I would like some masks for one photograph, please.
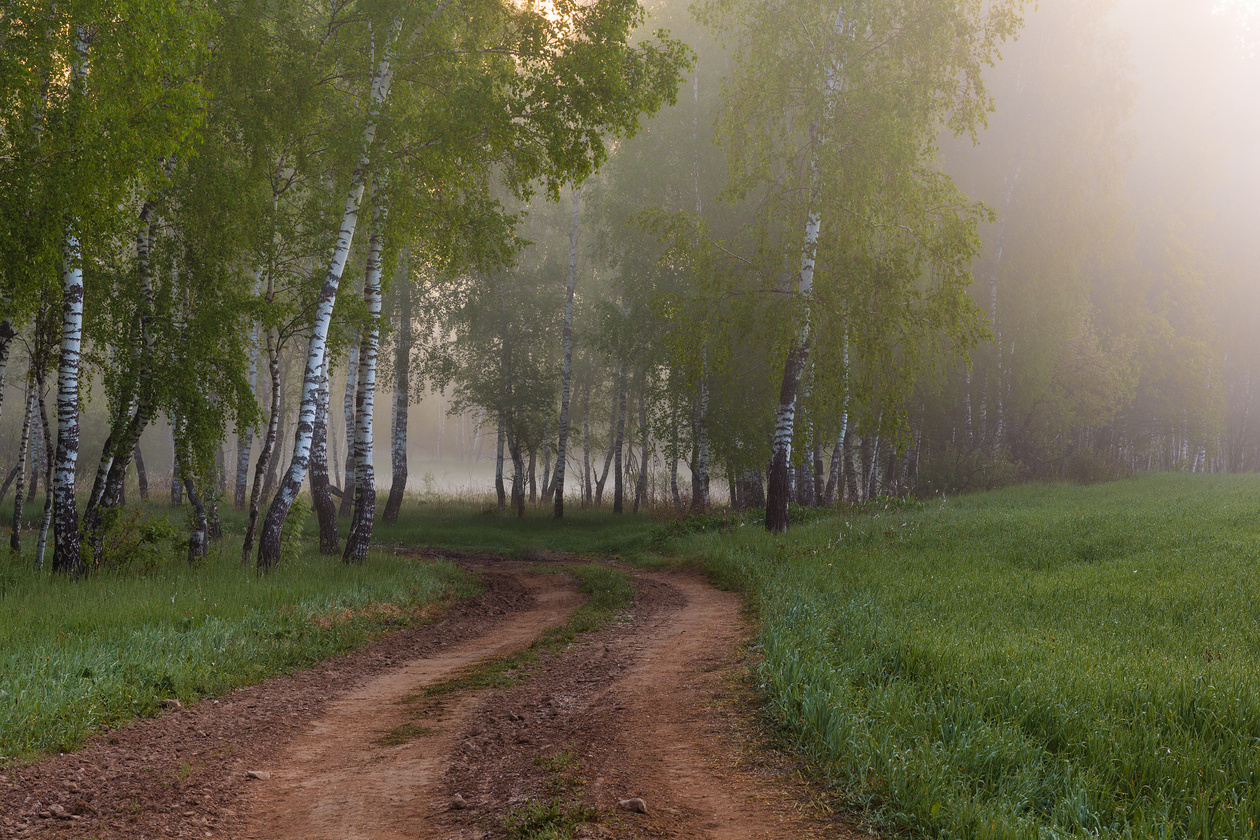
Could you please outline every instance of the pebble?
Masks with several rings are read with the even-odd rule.
[[[176,698],[168,698],[160,701],[159,706],[165,709],[172,710],[178,710],[182,709],[182,703]]]
[[[263,781],[267,781],[271,779],[271,774],[269,771],[257,770],[250,770],[245,772],[245,777],[251,779]]]
[[[461,794],[456,793],[451,799],[450,804],[450,808],[453,810],[462,810],[468,807],[468,804]]]
[[[647,807],[645,801],[641,798],[636,797],[617,801],[617,804],[620,809],[636,813],[647,814]]]

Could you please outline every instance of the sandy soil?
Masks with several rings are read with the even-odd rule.
[[[486,558],[463,559],[486,584],[482,596],[457,605],[438,623],[399,633],[324,665],[98,736],[82,751],[0,773],[0,837],[111,838],[221,837],[254,840],[354,840],[502,838],[544,803],[567,815],[574,837],[798,840],[865,836],[847,819],[829,815],[793,760],[767,747],[747,697],[745,628],[737,596],[717,591],[697,576],[672,573],[639,574],[637,601],[621,622],[582,638],[559,657],[544,656],[524,681],[509,689],[468,691],[424,699],[422,690],[483,659],[525,647],[548,627],[562,623],[581,601],[571,576]],[[640,798],[642,814],[618,804]]]

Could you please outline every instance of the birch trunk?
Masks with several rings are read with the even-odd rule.
[[[278,346],[275,329],[268,331],[266,348],[271,379],[271,398],[267,429],[256,466],[249,504],[249,514],[242,551],[242,563],[248,563],[252,552],[261,500],[262,490],[271,461],[277,437],[280,411],[280,394],[281,388]]]
[[[592,503],[592,469],[590,455],[591,442],[590,437],[589,412],[589,399],[590,385],[589,380],[584,387],[583,404],[583,505],[588,508]]]
[[[511,430],[511,423],[509,422],[507,441],[513,465],[512,490],[512,506],[516,510],[518,518],[523,518],[525,513],[524,463],[521,445],[519,439]]]
[[[640,507],[646,500],[650,450],[649,443],[649,429],[646,399],[646,380],[640,396],[639,405],[639,419],[641,435],[641,449],[640,468],[636,488],[633,512],[637,513]]]
[[[237,459],[234,494],[234,507],[239,510],[245,510],[248,481],[248,470],[255,430],[252,425],[238,431]],[[256,399],[257,395],[258,363],[260,351],[259,341],[260,335],[260,324],[255,320],[251,326],[250,344],[251,354],[248,378],[250,394]],[[254,285],[254,297],[258,297],[261,292],[262,269],[255,274]]]
[[[312,441],[310,484],[313,505],[319,525],[319,540],[321,554],[334,555],[340,551],[336,506],[330,491],[328,473],[327,437],[327,421],[329,405],[329,381],[328,362],[326,357],[321,370],[321,378],[317,399],[317,409]]]
[[[149,499],[147,475],[142,453],[139,443],[137,443],[133,450],[133,458],[136,470],[137,477],[138,491],[141,501],[147,503]]]
[[[355,404],[357,392],[357,381],[359,366],[359,349],[361,338],[357,335],[351,347],[348,361],[346,386],[343,401],[343,409],[346,451],[344,462],[345,477],[338,512],[339,516],[350,516],[353,507],[354,495],[354,475],[355,471],[354,446],[356,423]]]
[[[694,443],[691,511],[696,512],[707,511],[709,504],[709,444],[707,432],[707,422],[709,395],[707,372],[707,346],[703,355],[705,360],[702,367],[700,384],[697,392],[695,413],[693,420],[693,439]]]
[[[47,455],[53,448],[53,438],[44,401],[44,382],[42,373],[37,373],[37,408],[42,430],[42,446],[45,453],[44,468],[45,495],[43,513],[36,549],[34,567],[38,571],[43,569],[48,534],[53,520],[53,494],[51,490],[53,478],[53,462]]]
[[[64,251],[62,337],[59,363],[57,404],[58,436],[52,483],[54,548],[52,566],[54,571],[81,576],[84,571],[81,555],[75,492],[76,486],[75,477],[79,443],[79,402],[78,397],[84,299],[81,250],[76,236],[72,232],[67,238]]]
[[[282,524],[299,490],[309,465],[309,454],[315,410],[315,394],[326,349],[327,336],[337,291],[353,239],[363,195],[378,123],[392,82],[394,71],[393,62],[401,21],[396,21],[372,79],[367,120],[361,144],[361,154],[352,177],[343,212],[342,222],[318,302],[308,346],[302,396],[291,464],[285,478],[268,511],[259,541],[258,570],[267,571],[279,561]],[[353,535],[348,539],[347,552],[353,542]]]
[[[670,460],[671,464],[670,471],[670,486],[675,512],[681,515],[684,509],[678,484],[678,470],[679,438],[678,418],[676,412],[671,412],[673,419],[671,435]]]
[[[569,266],[563,327],[563,363],[560,423],[554,487],[554,518],[562,520],[564,511],[564,485],[567,456],[567,444],[572,371],[572,313],[575,288],[578,224],[581,190],[580,186],[574,190],[572,221],[570,236]]]
[[[2,407],[3,393],[3,382],[13,338],[17,335],[9,319],[4,319],[0,321],[0,407]]]
[[[28,382],[19,452],[17,483],[15,490],[14,510],[10,543],[11,551],[16,553],[21,551],[21,534],[25,488],[24,485],[30,446],[31,425],[36,405],[34,384],[31,377]]]
[[[599,508],[602,504],[602,496],[614,455],[617,437],[618,401],[617,403],[616,391],[613,396],[610,418],[610,427],[608,439],[608,448],[601,474],[596,483],[594,505]],[[619,388],[621,380],[621,367],[619,363],[615,375],[615,387]]]
[[[399,515],[405,492],[408,476],[407,449],[407,431],[410,396],[409,386],[412,331],[412,320],[410,284],[404,262],[404,267],[398,288],[400,319],[394,369],[394,385],[391,430],[391,487],[383,515],[383,521],[392,523],[396,521]]]
[[[809,358],[811,320],[810,311],[816,255],[822,220],[818,207],[819,177],[816,151],[825,139],[817,134],[816,126],[811,126],[810,182],[806,203],[806,221],[801,252],[796,294],[800,304],[795,335],[786,358],[777,412],[768,486],[765,527],[769,532],[784,533],[789,528],[788,506],[790,495],[789,467],[799,384]],[[824,97],[824,125],[831,122],[840,83],[841,68],[837,62],[830,61],[826,69]],[[843,32],[843,10],[837,12],[831,35],[838,38]]]
[[[504,416],[500,412],[498,420],[496,460],[495,488],[498,508],[502,512],[506,507],[506,495],[504,483],[504,453],[506,430]]]
[[[374,525],[376,498],[373,458],[373,424],[376,366],[380,332],[379,323],[382,305],[381,286],[381,265],[386,214],[383,191],[378,183],[373,210],[372,228],[369,239],[364,289],[364,298],[370,321],[362,340],[359,357],[358,391],[356,398],[355,473],[355,499],[352,520],[343,557],[344,562],[362,564],[366,559]]]
[[[623,371],[618,383],[617,410],[617,422],[614,440],[614,492],[613,513],[618,514],[622,513],[624,508],[624,483],[623,460],[624,438],[626,414],[626,378]]]
[[[537,504],[537,481],[536,458],[536,448],[529,449],[529,457],[527,473],[529,484],[529,501],[531,505]]]
[[[193,566],[197,565],[208,553],[208,540],[207,533],[208,527],[206,507],[199,493],[191,476],[185,473],[182,480],[184,488],[193,509],[193,513],[188,544],[188,563]]]

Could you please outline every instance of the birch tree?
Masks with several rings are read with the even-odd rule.
[[[702,6],[706,19],[724,29],[735,41],[734,71],[724,92],[719,126],[726,143],[735,195],[768,188],[775,198],[760,223],[766,231],[799,231],[795,252],[784,250],[767,281],[784,299],[783,368],[776,416],[766,519],[768,531],[787,530],[788,476],[801,374],[821,341],[833,358],[844,329],[822,331],[814,318],[820,277],[835,288],[844,282],[842,256],[885,263],[896,290],[915,290],[926,274],[932,284],[905,320],[878,325],[895,336],[907,329],[970,337],[970,305],[964,294],[979,211],[933,169],[934,136],[942,121],[957,133],[972,133],[990,106],[981,71],[1019,24],[1018,2],[983,3],[978,0],[932,0],[926,3],[818,2],[787,10],[780,3],[715,0]]]

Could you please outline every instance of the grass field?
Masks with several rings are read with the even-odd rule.
[[[833,515],[774,538],[755,526],[688,537],[677,550],[707,563],[719,579],[752,595],[764,620],[762,677],[776,720],[850,803],[866,808],[873,822],[920,836],[967,838],[1096,836],[1230,838],[1260,836],[1260,695],[1260,606],[1260,482],[1256,478],[1161,475],[1090,487],[1032,486],[968,497]]]
[[[374,552],[363,567],[350,567],[308,549],[290,554],[275,573],[261,579],[239,562],[240,538],[228,540],[197,569],[190,569],[175,549],[168,563],[155,562],[142,573],[101,573],[77,582],[31,571],[29,554],[0,558],[0,760],[71,750],[98,728],[152,713],[161,699],[197,700],[323,659],[360,645],[377,632],[424,620],[424,608],[449,593],[469,592],[471,584],[454,564],[423,561]]]
[[[71,747],[95,727],[149,712],[160,696],[197,698],[335,653],[409,617],[444,592],[467,585],[455,568],[393,556],[389,545],[434,546],[523,557],[545,550],[704,566],[719,583],[747,593],[761,622],[761,682],[773,721],[814,763],[826,784],[885,832],[944,838],[1156,837],[1260,837],[1260,693],[1260,567],[1260,478],[1170,474],[1090,486],[1029,486],[965,497],[816,514],[784,536],[765,535],[756,516],[692,518],[682,522],[571,509],[562,524],[537,508],[521,521],[470,502],[409,501],[403,522],[376,529],[384,549],[359,570],[302,552],[287,557],[277,574],[261,580],[240,567],[235,540],[197,571],[173,561],[137,575],[103,574],[75,584],[35,574],[16,562],[0,567],[0,754],[24,756]]]

